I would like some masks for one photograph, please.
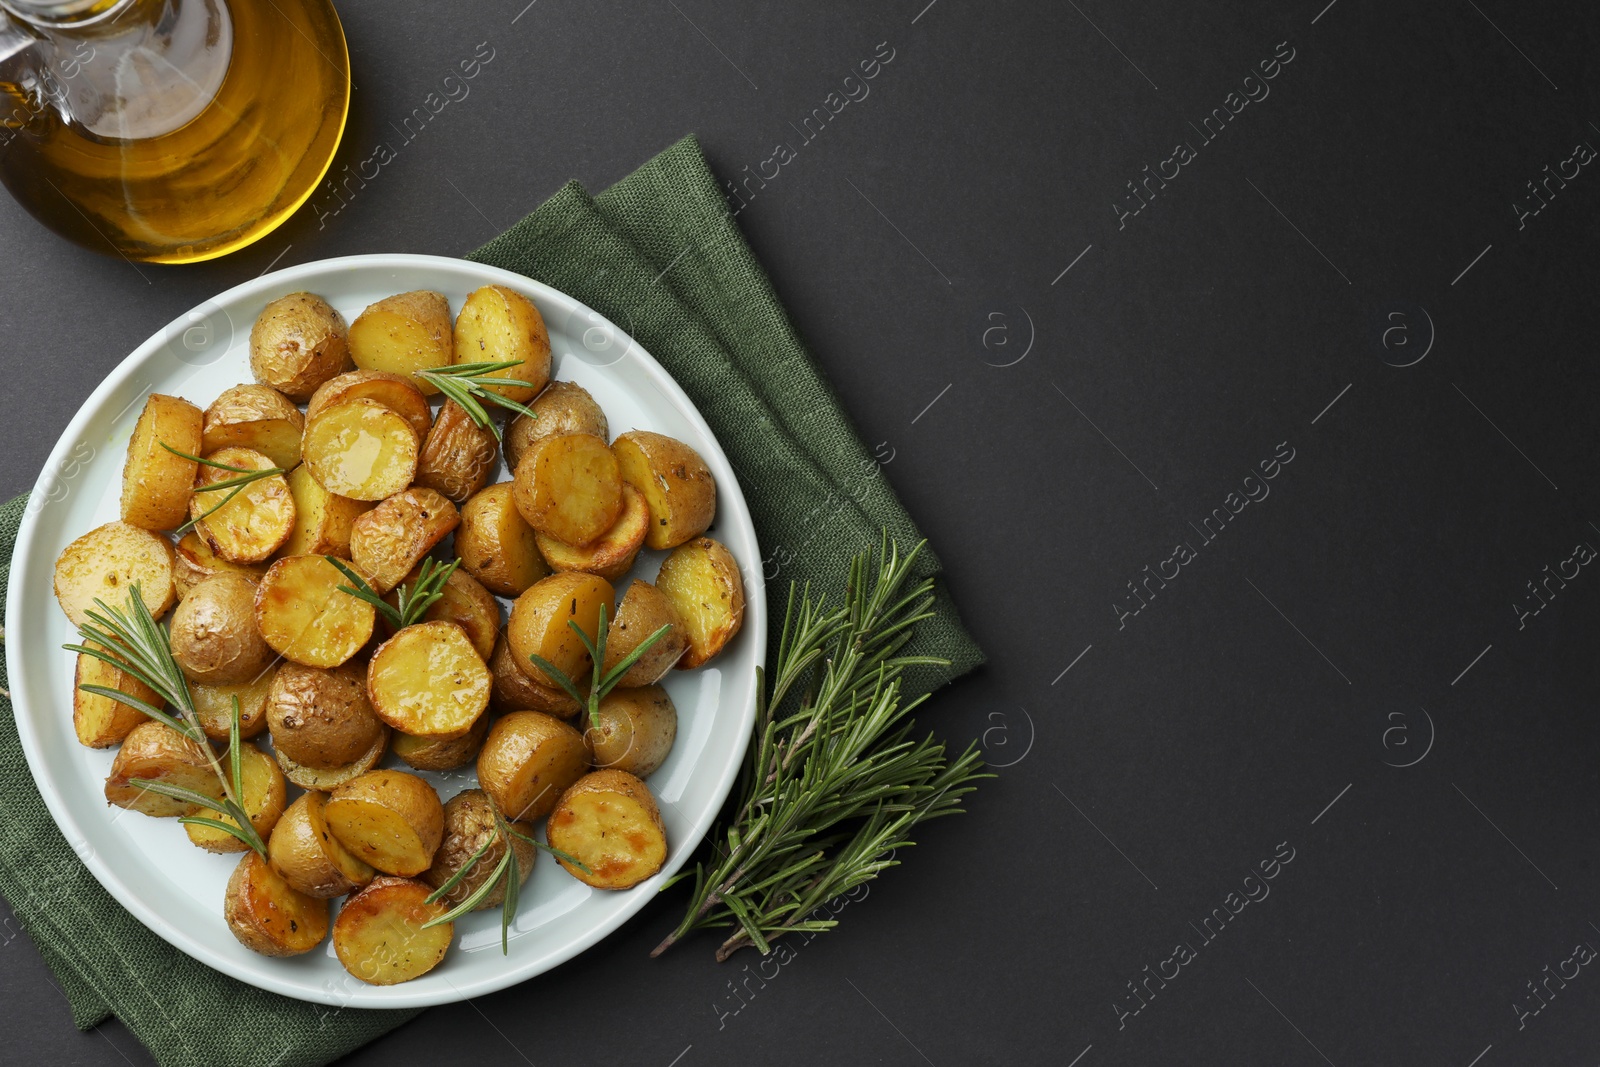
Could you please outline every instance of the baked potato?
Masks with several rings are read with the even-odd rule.
[[[673,550],[662,564],[655,585],[672,605],[684,627],[690,647],[676,666],[685,670],[699,667],[721,651],[742,627],[745,603],[741,573],[737,561],[723,545],[710,538],[702,537]]]
[[[619,685],[625,687],[649,686],[664,677],[685,653],[689,646],[687,632],[676,610],[655,585],[636,579],[629,586],[608,626],[608,634],[602,671],[608,673],[617,666],[643,642],[665,625],[672,628],[647,649],[619,680]]]
[[[191,530],[178,541],[174,549],[174,564],[173,577],[178,599],[185,597],[194,586],[218,574],[227,573],[239,575],[255,584],[270,566],[266,563],[238,563],[221,558],[197,532]],[[293,488],[293,471],[289,482]]]
[[[131,675],[91,655],[79,653],[76,660],[73,699],[73,720],[75,734],[82,745],[94,748],[106,748],[120,744],[136,726],[151,720],[140,710],[103,695],[84,691],[81,686],[95,685],[117,690],[162,710],[165,700]],[[85,642],[86,647],[104,648],[92,642]]]
[[[633,430],[619,436],[612,446],[625,481],[645,495],[652,518],[647,543],[650,548],[660,550],[673,548],[703,534],[710,526],[716,510],[716,485],[710,470],[698,453],[686,443],[667,436],[642,430]]]
[[[327,829],[324,814],[328,798],[326,793],[313,791],[301,795],[283,813],[268,842],[268,858],[272,867],[295,889],[311,897],[327,899],[344,895],[370,882],[376,873],[372,868],[344,847]]]
[[[595,541],[585,547],[574,547],[541,532],[536,534],[536,542],[541,554],[554,572],[580,571],[594,574],[614,582],[630,570],[644,544],[650,526],[651,516],[642,494],[625,483],[623,487],[624,504],[622,513],[614,525]]]
[[[622,481],[617,459],[603,440],[590,434],[564,434],[541,438],[532,444],[520,460],[513,477],[513,501],[524,519],[537,531],[576,547],[589,544],[614,526],[623,509]]]
[[[414,769],[435,772],[451,771],[473,762],[478,754],[488,731],[491,717],[484,713],[476,719],[467,733],[459,737],[446,739],[397,733],[393,735],[392,749],[396,757]]]
[[[374,769],[382,761],[392,733],[385,724],[377,741],[357,759],[348,764],[331,768],[315,768],[300,764],[288,757],[280,750],[275,753],[280,767],[290,782],[302,789],[327,793],[358,776]]]
[[[190,509],[195,529],[219,557],[237,563],[257,563],[268,558],[287,540],[295,525],[295,504],[284,474],[271,474],[234,489],[206,489],[240,476],[241,472],[274,470],[273,460],[248,448],[228,447],[206,456],[207,462],[226,465],[227,470],[206,464],[198,472]]]
[[[350,561],[367,577],[369,582],[380,595],[391,590],[448,534],[459,525],[459,513],[453,503],[432,489],[414,486],[389,497],[354,521],[351,532]]]
[[[447,922],[424,929],[425,923],[444,916],[448,910],[442,903],[426,903],[432,889],[419,880],[381,876],[347,901],[333,924],[333,946],[340,961],[350,974],[372,985],[390,985],[414,979],[433,969],[444,957],[454,937],[454,923]]]
[[[656,801],[642,779],[619,769],[602,769],[587,774],[564,792],[546,824],[549,846],[581,862],[587,871],[557,856],[557,861],[581,882],[594,888],[619,890],[633,887],[661,870],[668,852],[665,831]]]
[[[196,814],[202,811],[198,805],[151,792],[134,783],[133,779],[147,779],[185,788],[218,800],[222,797],[221,784],[206,752],[200,745],[160,722],[150,720],[136,726],[125,738],[113,762],[104,790],[107,803],[155,817],[175,817]]]
[[[130,438],[123,474],[121,497],[122,521],[149,530],[172,530],[186,521],[198,463],[163,448],[162,444],[192,456],[201,456],[203,416],[199,408],[183,399],[154,393],[148,397]]]
[[[552,381],[528,406],[539,416],[535,419],[521,413],[513,419],[504,433],[503,447],[508,468],[514,471],[522,456],[535,441],[544,437],[568,433],[587,433],[608,441],[609,427],[605,413],[587,390],[573,381]]]
[[[356,500],[379,501],[402,490],[413,480],[421,442],[410,422],[404,416],[372,399],[356,398],[329,405],[307,420],[302,442],[303,460],[312,475],[328,492]]]
[[[597,712],[598,724],[587,727],[585,737],[593,753],[593,766],[625,771],[642,779],[653,773],[670,753],[677,733],[677,714],[671,698],[659,684],[640,688],[615,688],[601,700]]]
[[[257,585],[255,605],[256,627],[268,645],[285,658],[310,667],[334,668],[352,658],[372,636],[376,615],[373,605],[339,588],[350,585],[346,576],[324,557],[307,555],[286,557],[274,563]]]
[[[419,877],[436,890],[453,877],[487,844],[489,848],[472,868],[440,901],[448,908],[456,908],[477,892],[490,877],[504,856],[507,842],[499,833],[489,797],[482,789],[468,789],[458,794],[444,805],[444,836],[431,866]],[[525,884],[535,865],[538,850],[532,845],[513,836],[509,841],[520,873],[520,883]],[[504,884],[498,882],[473,909],[479,911],[501,906],[504,899]],[[511,823],[512,830],[531,837],[535,829],[527,823]]]
[[[330,671],[286,661],[278,670],[267,699],[266,720],[277,753],[300,765],[319,770],[339,769],[360,759],[387,735],[384,724],[374,713],[367,695],[364,672],[357,664],[346,664]]]
[[[159,619],[176,603],[173,546],[165,537],[123,522],[111,522],[90,531],[71,542],[55,563],[53,585],[58,602],[73,625],[80,628],[88,621],[87,613],[95,609],[94,600],[99,599],[114,609],[124,609],[130,587],[138,584],[141,599],[153,617]]]
[[[257,630],[254,611],[256,585],[244,577],[233,573],[221,573],[194,586],[173,612],[170,627],[170,645],[173,657],[188,681],[214,686],[247,683],[265,671],[277,656]]]
[[[351,367],[345,322],[340,314],[321,298],[309,293],[301,292],[287,295],[267,304],[253,325],[250,338],[250,363],[256,380],[277,390],[296,403],[309,399],[317,387]]]
[[[580,704],[562,689],[533,681],[520,667],[503,636],[496,644],[488,664],[492,677],[491,706],[499,713],[523,710],[541,711],[563,718],[570,718],[580,710]]]
[[[267,710],[270,693],[281,661],[276,661],[254,677],[240,684],[216,686],[192,683],[188,686],[191,699],[204,732],[213,739],[226,742],[230,735],[234,697],[239,700],[241,737],[250,739],[267,730]]]
[[[424,612],[421,621],[454,623],[464,630],[480,658],[487,661],[493,651],[501,624],[499,603],[487,589],[460,566],[450,573],[441,591],[441,597]],[[414,586],[420,575],[420,566],[411,571],[401,583],[383,599],[398,609],[399,591]],[[385,617],[381,624],[389,637],[394,635],[393,624]]]
[[[463,629],[451,622],[423,622],[404,628],[374,651],[367,673],[367,689],[374,713],[393,728],[412,735],[446,740],[466,735],[488,706],[491,687],[491,674]]]
[[[493,722],[478,757],[476,766],[479,785],[508,820],[536,822],[550,812],[564,791],[588,770],[591,755],[581,735],[573,726],[548,714],[532,711],[515,711]]]
[[[454,361],[460,363],[519,361],[517,365],[495,372],[493,376],[527,382],[526,386],[490,386],[491,390],[515,402],[527,403],[550,381],[551,347],[545,323],[536,306],[520,293],[500,285],[487,285],[476,290],[467,297],[456,320],[454,330]]]
[[[224,914],[228,928],[243,945],[255,952],[274,957],[295,956],[311,951],[327,936],[329,928],[329,909],[326,901],[298,892],[255,851],[247,851],[230,877],[225,893]]]
[[[489,486],[468,499],[460,510],[460,523],[454,539],[454,550],[464,569],[492,592],[501,596],[516,597],[551,572],[538,549],[535,534],[515,506],[512,483],[506,482]]]
[[[452,400],[446,400],[422,447],[415,476],[415,483],[436,491],[456,503],[461,503],[483,488],[494,471],[498,458],[498,440],[492,430],[478,426],[465,409]]]
[[[323,813],[328,829],[350,852],[380,872],[409,877],[422,873],[429,868],[443,836],[443,807],[433,786],[423,779],[401,771],[383,769],[369,772],[346,782],[333,791]]]
[[[388,297],[368,306],[351,325],[349,335],[351,355],[357,367],[407,375],[424,394],[430,396],[439,391],[424,379],[415,376],[414,372],[449,365],[454,359],[451,318],[447,299],[437,291],[418,290]]]
[[[331,555],[343,558],[349,558],[351,529],[356,518],[375,506],[372,502],[352,499],[329,492],[316,479],[304,463],[287,473],[286,480],[295,503],[296,521],[289,537],[279,551],[280,556],[307,555]]]
[[[252,744],[243,744],[240,753],[240,766],[243,785],[242,796],[237,797],[256,832],[265,843],[286,809],[287,795],[285,778],[273,758]],[[185,829],[192,843],[201,848],[214,853],[230,853],[248,850],[249,846],[232,834],[203,824],[187,823]],[[208,811],[205,816],[232,826],[239,824],[230,816]],[[230,765],[225,754],[222,759],[225,768]]]
[[[559,688],[559,683],[534,663],[532,657],[538,655],[574,681],[579,681],[590,665],[590,656],[583,642],[567,623],[574,621],[592,643],[598,637],[599,613],[604,608],[609,618],[615,611],[614,589],[602,578],[579,571],[553,575],[537,583],[521,595],[513,605],[506,631],[507,641],[517,666],[526,676],[542,685]]]
[[[288,471],[300,464],[304,418],[293,402],[270,386],[259,384],[241,384],[226,390],[205,410],[202,443],[206,454],[230,447],[242,447],[264,454],[278,467]]]
[[[318,388],[307,406],[306,419],[311,419],[328,407],[351,399],[367,399],[377,402],[405,418],[415,432],[419,442],[426,439],[432,423],[432,412],[427,398],[408,375],[372,370],[355,370],[340,375]]]

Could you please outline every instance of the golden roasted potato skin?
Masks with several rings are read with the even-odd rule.
[[[373,399],[356,398],[329,405],[308,419],[302,441],[303,460],[313,477],[331,493],[357,500],[376,501],[397,493],[412,483],[421,441],[408,419]]]
[[[598,709],[598,725],[590,725],[584,734],[593,754],[594,767],[625,771],[642,779],[653,773],[669,755],[677,733],[677,713],[670,696],[658,684],[640,688],[616,688],[603,698]]]
[[[329,668],[339,666],[360,651],[372,635],[376,617],[374,606],[339,589],[349,582],[342,573],[322,556],[290,556],[275,562],[257,585],[255,608],[257,627],[268,644],[283,657],[306,666]]]
[[[266,572],[268,563],[237,563],[221,558],[199,534],[191,530],[178,541],[174,550],[174,582],[179,600],[186,596],[194,586],[222,572],[240,575],[255,584]]]
[[[499,713],[524,710],[540,711],[563,718],[570,718],[580,710],[580,704],[563,690],[533,681],[518,666],[503,636],[496,644],[488,664],[493,678],[491,705]]]
[[[243,782],[243,796],[239,798],[252,825],[263,841],[267,841],[286,808],[287,796],[285,778],[274,759],[254,745],[245,744],[241,750],[241,771]],[[191,823],[184,826],[192,843],[205,850],[217,853],[228,853],[246,851],[250,847],[233,835],[205,825]],[[231,816],[208,812],[207,816],[231,825],[238,825]],[[226,754],[222,758],[225,767],[229,766]]]
[[[247,739],[255,737],[267,729],[266,714],[270,692],[281,662],[276,661],[244,683],[218,686],[191,683],[189,687],[191,699],[204,732],[213,739],[226,742],[230,736],[233,697],[237,696],[240,706],[241,737]]]
[[[351,529],[350,560],[363,572],[380,595],[393,589],[442,539],[460,524],[459,512],[451,501],[432,489],[414,486],[387,498],[376,507],[357,518]]]
[[[286,480],[295,503],[296,521],[289,538],[279,550],[280,556],[305,555],[332,555],[342,558],[349,558],[351,529],[356,519],[375,505],[371,502],[351,499],[330,492],[317,481],[304,463],[287,473]]]
[[[579,680],[590,665],[590,657],[582,641],[569,625],[569,621],[576,622],[592,643],[598,635],[598,616],[603,605],[609,618],[615,611],[615,595],[612,586],[602,578],[581,572],[568,572],[543,579],[521,595],[513,605],[506,632],[507,641],[517,666],[528,677],[544,686],[557,687],[558,683],[533,663],[531,656],[538,655],[572,679]]]
[[[378,739],[367,752],[353,762],[338,767],[323,769],[310,767],[296,762],[280,751],[275,752],[279,765],[290,782],[305,790],[328,793],[356,777],[372,770],[380,763],[387,749],[391,734],[390,730],[385,724]]]
[[[523,295],[503,286],[489,285],[480,288],[469,295],[457,317],[454,330],[455,363],[521,361],[516,365],[495,373],[495,377],[522,380],[527,386],[491,386],[491,390],[515,402],[525,403],[536,395],[550,381],[551,347],[545,322],[536,306]]]
[[[172,543],[152,532],[126,523],[111,522],[90,531],[71,542],[55,563],[54,593],[72,625],[82,627],[97,597],[113,608],[124,609],[130,586],[139,584],[143,602],[154,618],[159,619],[177,602]]]
[[[403,629],[374,652],[367,673],[368,694],[374,713],[391,727],[416,736],[446,739],[464,736],[488,708],[492,681],[490,672],[462,628],[451,622],[422,622]]]
[[[492,725],[477,760],[478,783],[508,820],[535,822],[551,811],[563,792],[587,771],[591,756],[581,734],[571,725],[543,712],[516,711],[496,720]]]
[[[620,679],[619,684],[625,687],[639,687],[651,685],[664,677],[681,658],[689,647],[687,632],[676,610],[655,585],[642,580],[635,580],[630,584],[609,625],[603,672],[610,672],[641,643],[666,624],[672,628],[652,645]]]
[[[268,842],[268,859],[274,869],[298,891],[321,900],[341,896],[369,883],[376,873],[371,867],[343,847],[327,829],[324,814],[328,796],[321,792],[308,792],[297,798],[282,815]]]
[[[121,515],[123,522],[149,530],[170,530],[185,523],[198,463],[169,452],[162,444],[193,456],[201,456],[203,416],[198,408],[184,399],[160,394],[149,395],[129,441],[122,482]]]
[[[448,300],[437,291],[419,290],[391,296],[368,306],[351,325],[349,337],[351,355],[357,368],[409,375],[419,390],[429,397],[439,390],[424,379],[415,376],[416,371],[449,365],[455,356]]]
[[[174,659],[190,682],[215,686],[244,684],[262,673],[277,657],[257,630],[254,612],[255,584],[239,574],[223,572],[194,586],[173,612],[170,627],[170,645]]]
[[[452,771],[474,761],[488,732],[491,717],[484,713],[476,719],[467,733],[459,737],[445,739],[412,735],[396,732],[393,736],[392,748],[396,757],[414,769],[435,772]]]
[[[350,367],[346,325],[338,312],[318,296],[302,292],[291,294],[270,302],[256,319],[250,337],[250,358],[252,371],[257,381],[278,390],[294,402],[307,401],[317,387]]]
[[[609,425],[604,412],[588,391],[573,381],[551,381],[529,406],[537,415],[537,419],[519,414],[513,419],[504,433],[503,445],[508,468],[513,471],[529,447],[540,438],[567,433],[587,433],[608,441]]]
[[[330,671],[286,661],[278,670],[267,700],[267,723],[277,752],[298,764],[323,771],[344,766],[360,758],[385,736],[384,724],[374,713],[367,696],[364,671],[357,664],[346,664]]]
[[[401,771],[380,769],[359,776],[334,789],[323,814],[329,830],[351,853],[383,873],[408,877],[423,873],[430,865],[443,837],[443,807],[433,786],[423,779]]]
[[[710,538],[703,537],[674,549],[663,563],[655,584],[672,605],[683,624],[690,648],[677,663],[679,669],[689,670],[700,666],[719,653],[741,628],[745,605],[742,576],[737,562],[725,546]]]
[[[295,956],[311,951],[326,937],[329,929],[329,910],[326,901],[299,892],[254,851],[247,851],[230,877],[225,894],[224,915],[229,929],[240,942],[255,952],[274,957]]]
[[[471,497],[460,510],[460,522],[454,541],[454,550],[464,569],[492,592],[501,596],[516,597],[551,572],[538,549],[535,533],[515,506],[512,482],[490,485]]]
[[[448,910],[443,903],[427,904],[426,899],[432,890],[426,883],[413,879],[382,876],[346,901],[333,925],[333,943],[336,954],[349,973],[372,985],[390,985],[414,979],[434,968],[444,957],[454,937],[453,922],[423,930],[424,923],[444,915]]]
[[[673,548],[703,534],[710,526],[716,512],[716,484],[708,466],[692,447],[674,438],[642,430],[633,430],[619,436],[613,444],[623,479],[644,494],[652,516],[647,541],[649,548],[660,550]]]
[[[120,744],[135,727],[150,720],[142,711],[103,695],[82,691],[82,685],[96,685],[115,689],[160,709],[165,705],[164,699],[132,676],[93,656],[79,653],[76,660],[73,702],[73,719],[75,733],[80,743],[88,747],[105,748]],[[104,648],[92,642],[84,641],[86,647]]]
[[[602,439],[589,434],[563,434],[538,439],[521,458],[513,476],[513,500],[526,522],[536,530],[573,546],[588,545],[615,524],[623,509],[622,479],[617,459]]]
[[[259,384],[242,384],[227,389],[205,410],[202,443],[206,454],[230,447],[243,447],[266,455],[274,465],[288,471],[300,464],[304,418],[293,402],[270,386]]]
[[[425,440],[432,423],[432,412],[427,399],[409,375],[372,370],[356,370],[342,374],[319,387],[308,403],[306,418],[312,419],[328,406],[352,399],[366,399],[374,401],[404,417],[413,429],[419,442]]]
[[[469,789],[455,795],[444,807],[444,835],[431,867],[419,877],[435,890],[450,879],[486,844],[493,843],[465,877],[440,900],[449,909],[464,902],[487,881],[505,853],[506,841],[499,836],[488,795],[482,789]],[[521,883],[525,884],[536,862],[537,848],[513,836],[510,843],[515,852]],[[504,899],[504,888],[502,882],[490,890],[473,910],[480,911],[500,906]],[[535,830],[529,823],[510,823],[512,830],[531,837]]]
[[[642,494],[625,483],[623,487],[624,506],[622,513],[614,525],[595,541],[584,547],[573,547],[543,533],[536,533],[536,542],[541,554],[554,572],[579,571],[595,574],[613,582],[624,576],[632,567],[645,541],[650,526],[650,513]]]
[[[436,491],[456,503],[461,503],[483,488],[494,471],[498,458],[498,442],[493,432],[476,424],[466,410],[452,400],[446,400],[422,447],[415,476],[415,483]]]
[[[257,563],[268,558],[287,540],[295,525],[295,504],[283,474],[272,474],[244,485],[238,493],[224,488],[208,492],[202,488],[240,476],[236,471],[203,465],[196,477],[196,491],[189,506],[195,527],[217,555],[235,563]],[[266,456],[249,449],[230,446],[206,457],[209,461],[249,471],[271,470],[275,464]]]
[[[566,790],[549,819],[546,835],[551,846],[584,863],[586,871],[557,857],[558,862],[581,882],[599,889],[627,889],[659,872],[667,855],[666,835],[657,804],[645,783],[634,775],[614,768],[592,771]]]
[[[441,597],[425,611],[421,621],[454,623],[464,630],[480,658],[487,661],[492,653],[501,625],[499,602],[487,589],[461,567],[457,567],[446,580]],[[385,601],[398,609],[399,592],[414,585],[420,574],[420,566],[413,569],[398,586],[384,597]],[[392,622],[384,618],[381,625],[390,637],[395,633]]]
[[[135,727],[126,737],[117,753],[105,786],[105,795],[108,803],[156,817],[174,817],[196,814],[199,809],[197,805],[149,792],[132,783],[133,779],[161,780],[218,799],[222,796],[221,784],[202,747],[158,721],[150,720]]]

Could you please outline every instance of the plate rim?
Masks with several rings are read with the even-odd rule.
[[[755,692],[733,721],[741,733],[736,756],[720,769],[706,813],[692,823],[683,848],[651,878],[627,891],[632,900],[569,944],[517,967],[508,956],[505,969],[466,983],[446,981],[446,992],[407,992],[407,985],[375,986],[359,983],[354,991],[341,992],[266,975],[231,973],[203,941],[160,917],[93,848],[83,849],[90,839],[66,805],[33,726],[32,708],[45,698],[31,692],[27,672],[20,668],[26,639],[4,641],[15,723],[30,774],[59,832],[104,889],[149,931],[219,973],[258,988],[302,1001],[357,1008],[416,1008],[455,1003],[510,987],[547,972],[590,949],[642,911],[664,881],[681,869],[705,838],[732,791],[751,743],[756,711]],[[760,544],[738,477],[718,438],[680,384],[638,341],[577,298],[536,279],[500,268],[455,257],[408,253],[369,253],[309,261],[249,279],[202,301],[149,336],[120,361],[84,399],[52,448],[28,495],[29,502],[46,490],[67,452],[92,424],[91,413],[145,364],[209,308],[247,299],[256,293],[339,270],[432,269],[470,272],[486,284],[504,284],[549,305],[565,305],[564,316],[582,312],[610,325],[638,357],[638,366],[668,401],[715,447],[712,458],[730,477],[719,479],[718,510],[733,524],[747,529],[752,543]],[[764,669],[768,635],[764,573],[757,558],[743,565],[746,607],[743,631],[751,642],[754,667]],[[11,558],[12,570],[19,574],[33,556],[43,508],[25,509]],[[25,581],[9,581],[5,609],[6,633],[21,635],[29,632],[22,622]]]

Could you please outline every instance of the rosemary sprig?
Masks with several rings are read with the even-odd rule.
[[[587,695],[580,691],[572,678],[552,663],[536,654],[530,655],[530,660],[542,671],[548,675],[571,697],[586,708],[591,726],[600,726],[598,711],[600,703],[607,694],[620,683],[623,676],[653,645],[670,631],[672,624],[665,624],[645,639],[610,671],[601,672],[605,656],[608,627],[606,606],[602,604],[599,611],[596,639],[591,640],[575,620],[568,620],[567,624],[577,635],[590,655],[592,671]]]
[[[326,554],[325,559],[342,572],[354,584],[337,586],[338,590],[370,603],[385,617],[396,630],[403,629],[420,621],[428,609],[442,597],[445,585],[460,563],[459,558],[442,565],[432,557],[423,561],[415,581],[408,585],[403,583],[396,588],[397,604],[392,605],[378,595],[368,582],[342,559]]]
[[[79,632],[86,643],[63,645],[66,650],[90,655],[132,676],[160,696],[177,714],[173,715],[138,698],[106,686],[84,685],[81,689],[133,707],[199,745],[221,785],[222,799],[156,780],[131,778],[133,784],[160,795],[194,804],[233,819],[233,825],[197,816],[183,816],[180,821],[201,823],[229,833],[265,857],[266,847],[242,806],[243,790],[239,700],[234,697],[230,727],[229,773],[225,772],[203,729],[185,678],[172,655],[168,635],[155,621],[143,599],[138,583],[130,585],[125,609],[113,609],[97,598]]]
[[[657,956],[697,928],[734,927],[716,953],[722,961],[747,944],[767,953],[775,939],[793,931],[820,931],[836,926],[835,920],[813,917],[819,907],[896,864],[895,850],[914,844],[909,834],[920,822],[961,811],[961,799],[984,774],[974,746],[950,760],[941,741],[912,739],[910,714],[924,698],[901,702],[901,675],[908,666],[945,664],[936,658],[901,654],[917,623],[931,616],[931,578],[906,586],[921,544],[904,556],[886,537],[874,565],[868,552],[853,560],[843,605],[831,609],[792,584],[777,659],[771,674],[759,674],[756,731],[742,774],[738,806],[712,837],[718,856],[681,872],[667,884],[692,877],[694,890],[683,922],[652,951]]]
[[[529,407],[495,392],[493,386],[526,387],[531,384],[524,380],[492,377],[494,373],[522,364],[521,360],[464,363],[415,371],[416,375],[433,385],[448,398],[461,406],[479,427],[488,429],[501,441],[501,430],[482,403],[487,402],[536,419],[539,415]]]
[[[240,476],[193,488],[195,493],[200,493],[231,490],[221,502],[177,528],[176,533],[181,537],[200,522],[227,505],[248,485],[265,477],[284,474],[284,469],[276,467],[260,470],[229,465],[186,453],[163,442],[159,442],[162,448],[173,454],[211,468],[235,472]]]

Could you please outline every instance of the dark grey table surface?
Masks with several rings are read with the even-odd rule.
[[[874,1063],[1578,1064],[1600,1053],[1596,837],[1600,610],[1596,331],[1595,223],[1600,214],[1594,5],[1473,0],[1197,3],[659,0],[613,5],[517,0],[455,4],[342,2],[358,91],[341,161],[357,161],[462,58],[486,41],[496,56],[480,77],[335,218],[306,213],[246,253],[195,268],[140,268],[65,246],[12,204],[0,202],[0,359],[11,404],[0,424],[0,493],[26,490],[81,399],[139,341],[205,297],[273,267],[354,252],[464,253],[516,220],[571,176],[600,189],[690,130],[725,176],[742,179],[787,144],[795,156],[751,196],[739,219],[868,441],[893,448],[886,473],[947,560],[952,589],[992,663],[928,704],[922,720],[958,744],[977,738],[998,770],[963,816],[930,827],[904,861],[786,964],[713,963],[709,937],[652,963],[645,955],[677,913],[663,900],[583,957],[522,987],[426,1014],[346,1062]],[[5,1062],[115,1064],[148,1057],[116,1024],[80,1036],[28,938],[0,922]],[[878,51],[893,59],[812,141],[795,128]]]

